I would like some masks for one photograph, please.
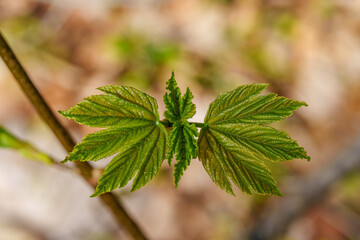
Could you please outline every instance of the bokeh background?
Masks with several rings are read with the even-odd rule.
[[[279,235],[270,239],[302,240],[339,239],[360,239],[360,154],[352,145],[359,137],[360,96],[360,0],[65,0],[0,0],[0,28],[6,37],[42,94],[54,112],[67,109],[88,95],[98,93],[96,87],[111,84],[117,84],[133,86],[155,97],[162,113],[164,109],[162,99],[166,83],[173,69],[183,93],[188,85],[193,92],[197,110],[194,121],[203,121],[209,103],[221,92],[231,90],[242,84],[261,82],[270,83],[269,90],[287,97],[307,102],[309,106],[298,111],[290,118],[275,126],[285,130],[308,151],[313,161],[296,160],[270,166],[284,197],[249,196],[236,189],[236,197],[227,194],[214,184],[197,159],[193,159],[176,190],[173,184],[172,169],[165,162],[157,177],[139,191],[129,194],[129,187],[115,191],[131,214],[151,239],[159,240],[206,239],[260,239],[265,228],[256,228],[261,220],[276,216],[269,229],[279,228],[276,217],[286,213],[288,209],[282,209],[283,201],[295,201],[289,206],[297,206],[296,200],[315,195],[284,228]],[[89,198],[93,190],[79,177],[66,169],[27,159],[14,150],[2,148],[0,152],[0,240],[60,239],[91,240],[129,239],[124,229],[118,228],[111,216],[99,200]],[[3,62],[0,59],[0,125],[22,140],[30,142],[37,148],[60,162],[67,154],[23,94]],[[356,163],[350,167],[354,171],[340,171],[330,183],[317,192],[319,181],[310,181],[318,176],[332,176],[327,167],[337,160],[338,167],[347,164],[350,155]],[[78,141],[87,134],[96,130],[81,126],[56,114]],[[109,160],[102,160],[95,166],[102,169]],[[306,196],[299,190],[316,189]]]

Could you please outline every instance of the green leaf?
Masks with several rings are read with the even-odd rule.
[[[146,139],[155,126],[155,124],[147,124],[149,125],[138,127],[134,127],[112,128],[101,130],[97,132],[86,135],[80,143],[76,145],[73,150],[65,160],[66,161],[74,161],[78,160],[83,161],[97,161],[115,154],[119,152],[125,152],[129,148],[131,148],[141,143],[145,139]]]
[[[91,196],[94,197],[106,192],[108,192],[120,187],[123,187],[135,176],[132,186],[131,191],[137,190],[146,184],[157,174],[166,155],[166,129],[161,125],[147,129],[143,129],[142,131],[146,132],[147,136],[139,139],[137,143],[132,145],[131,147],[127,146],[116,156],[112,160],[107,166],[104,173],[99,180],[99,183],[94,194]]]
[[[267,84],[252,84],[242,86],[232,91],[221,94],[210,105],[206,115],[204,127],[201,129],[198,141],[199,153],[199,160],[203,162],[204,167],[214,182],[223,189],[229,193],[234,194],[231,185],[230,180],[243,191],[250,194],[254,193],[276,195],[280,196],[281,194],[264,161],[272,161],[276,162],[290,160],[297,158],[311,160],[305,150],[301,147],[284,132],[259,124],[269,123],[287,118],[296,110],[300,107],[307,104],[282,97],[278,97],[274,94],[270,94],[262,96],[257,96],[266,88]]]
[[[181,124],[180,122],[175,122],[172,130],[170,134],[170,143],[171,149],[169,155],[169,162],[176,153],[176,158],[177,162],[174,167],[175,186],[177,187],[178,183],[180,179],[187,167],[190,163],[191,159],[197,157],[197,145],[194,136],[198,136],[198,131],[194,124],[190,124],[186,121]]]
[[[44,163],[45,164],[52,164],[53,160],[46,154],[36,149],[35,147],[28,143],[19,139],[9,132],[4,128],[0,126],[0,148],[7,148],[12,149],[16,151],[26,158]]]
[[[139,127],[153,123],[159,119],[158,108],[156,100],[148,95],[131,87],[110,85],[97,88],[107,94],[95,95],[85,98],[85,101],[81,102],[68,110],[60,113],[67,118],[75,120],[77,123],[92,127],[108,128],[128,126]]]
[[[181,177],[192,159],[197,157],[197,146],[195,138],[198,136],[198,131],[194,124],[190,124],[187,120],[195,115],[196,111],[196,106],[192,103],[193,95],[188,87],[183,97],[181,97],[181,92],[175,80],[174,72],[172,72],[172,77],[168,80],[166,89],[171,93],[164,94],[164,101],[167,109],[163,115],[173,124],[173,128],[170,133],[170,151],[168,157],[169,166],[175,154],[177,162],[174,167],[175,186],[177,187]]]
[[[196,107],[192,102],[193,96],[189,88],[187,88],[186,92],[182,98],[181,96],[181,92],[176,82],[174,72],[172,72],[172,77],[168,80],[166,89],[171,92],[164,95],[164,101],[167,109],[164,113],[164,116],[171,122],[180,121],[184,121],[194,116],[196,112]]]
[[[68,110],[60,113],[67,117],[87,126],[100,127],[105,127],[107,128],[86,136],[80,143],[75,146],[73,150],[64,161],[96,161],[112,155],[117,154],[107,166],[104,173],[100,178],[95,192],[92,197],[97,196],[103,193],[125,186],[130,180],[134,178],[131,191],[135,191],[143,186],[153,178],[157,173],[166,155],[167,147],[167,133],[164,126],[160,123],[157,103],[155,99],[144,93],[131,87],[111,85],[98,88],[106,94],[91,96]]]
[[[23,144],[23,142],[18,139],[4,128],[0,126],[0,147],[3,148],[10,148],[17,149],[22,148]]]
[[[253,124],[241,124],[243,123],[231,124],[215,124],[210,126],[213,133],[222,145],[229,149],[240,149],[245,152],[250,152],[260,158],[276,162],[290,160],[297,158],[302,158],[310,160],[303,148],[299,146],[297,142],[291,139],[287,133],[283,131],[277,130],[271,127]]]
[[[303,106],[307,106],[307,103],[288,99],[284,97],[279,97],[275,94],[272,93],[264,96],[256,96],[269,85],[265,84],[250,84],[248,85],[244,85],[232,91],[221,94],[210,106],[204,121],[208,123],[245,123],[264,124],[282,120],[292,115],[294,111]]]
[[[234,195],[229,179],[233,181],[235,185],[245,192],[249,194],[255,193],[276,195],[281,196],[280,192],[276,186],[275,180],[271,177],[269,169],[266,166],[263,161],[256,159],[248,152],[238,151],[235,149],[228,149],[219,143],[219,138],[214,137],[212,130],[200,131],[199,144],[199,158],[202,162],[205,169],[213,180],[220,188],[233,195]]]

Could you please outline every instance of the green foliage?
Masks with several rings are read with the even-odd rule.
[[[114,154],[117,154],[107,166],[104,173],[100,179],[93,197],[126,185],[134,177],[131,191],[137,190],[151,180],[157,173],[165,157],[167,149],[167,134],[165,128],[159,121],[159,117],[158,108],[156,100],[148,95],[130,87],[111,85],[99,88],[104,94],[91,96],[86,99],[65,112],[59,112],[64,116],[84,125],[95,127],[103,127],[108,128],[86,136],[73,150],[64,161],[74,161],[78,160],[83,161],[96,161]]]
[[[265,95],[258,95],[268,86],[264,84],[251,84],[242,86],[232,91],[221,94],[210,105],[203,124],[187,121],[195,115],[196,107],[192,102],[193,96],[188,87],[183,97],[173,74],[167,83],[166,88],[169,92],[165,93],[164,100],[167,109],[163,115],[167,118],[160,121],[156,100],[148,95],[130,87],[112,85],[98,88],[106,94],[91,96],[68,110],[60,113],[65,116],[87,126],[105,128],[97,132],[88,135],[78,144],[64,161],[96,161],[116,154],[106,168],[104,173],[100,178],[94,196],[125,186],[130,180],[134,178],[131,191],[137,190],[151,180],[157,173],[164,159],[168,157],[169,165],[175,156],[176,162],[174,169],[175,187],[179,182],[181,177],[193,158],[198,156],[205,169],[215,183],[230,194],[234,194],[230,180],[243,191],[249,194],[255,193],[282,196],[265,162],[277,162],[291,160],[297,158],[311,160],[305,150],[301,147],[284,132],[264,125],[287,118],[296,110],[307,103],[287,99],[272,93]],[[196,127],[201,127],[200,136]],[[166,128],[170,130],[169,135]]]
[[[207,172],[216,184],[229,193],[234,194],[229,179],[243,191],[250,194],[255,193],[277,195],[281,195],[274,180],[271,176],[269,170],[263,162],[267,160],[272,161],[281,161],[290,160],[296,158],[310,159],[303,148],[302,148],[284,132],[265,126],[259,124],[269,123],[281,120],[291,115],[291,113],[307,103],[287,99],[283,97],[278,97],[274,94],[270,94],[263,96],[258,96],[259,93],[266,88],[267,84],[251,84],[242,86],[232,91],[221,94],[215,101],[211,103],[205,118],[205,123],[203,128],[201,129],[198,141],[199,151],[199,158]]]
[[[171,165],[171,160],[176,153],[176,158],[177,162],[174,167],[175,186],[177,186],[180,179],[187,167],[190,163],[191,159],[197,157],[197,150],[198,150],[195,138],[198,136],[198,131],[194,124],[190,124],[186,121],[182,123],[178,122],[174,122],[173,128],[170,134],[170,143],[171,149],[170,147],[169,161],[169,165]]]
[[[50,164],[54,162],[53,161],[49,156],[42,152],[38,150],[30,144],[26,142],[19,139],[13,135],[4,128],[0,126],[0,148],[7,148],[12,149],[18,152],[24,157],[33,160],[41,162],[46,164]]]
[[[177,187],[181,177],[192,159],[197,157],[197,146],[195,138],[198,136],[198,131],[194,124],[190,124],[187,120],[195,115],[196,111],[196,106],[192,103],[193,95],[188,87],[183,97],[181,97],[181,92],[175,80],[174,72],[172,72],[172,77],[168,80],[166,89],[171,92],[164,95],[164,100],[167,110],[164,115],[169,121],[173,123],[173,128],[170,133],[170,152],[168,158],[170,164],[175,154],[177,162],[174,167],[175,186]]]
[[[164,115],[168,120],[172,122],[179,121],[185,121],[190,118],[194,116],[196,112],[196,107],[192,102],[193,96],[189,88],[187,88],[186,92],[182,98],[181,96],[181,92],[177,84],[175,79],[174,72],[172,72],[172,77],[168,80],[166,89],[170,91],[170,94],[166,93],[164,96],[164,100],[167,110]]]

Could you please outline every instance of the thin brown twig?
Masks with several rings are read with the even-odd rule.
[[[12,50],[4,38],[0,31],[0,55],[27,97],[43,119],[50,128],[66,150],[66,151],[71,152],[76,143],[72,138],[69,133],[61,124],[55,116],[41,95],[20,63]],[[119,225],[127,229],[131,236],[135,239],[147,239],[147,238],[132,218],[127,213],[119,200],[111,193],[106,193],[100,196],[102,202],[107,206],[114,216]],[[75,164],[77,169],[82,177],[90,184],[94,187],[94,184],[92,178],[92,166],[86,162],[77,161]]]

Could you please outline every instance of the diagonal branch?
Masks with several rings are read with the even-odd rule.
[[[54,115],[45,101],[34,85],[26,72],[16,57],[14,53],[4,38],[0,31],[0,55],[27,97],[36,109],[40,115],[56,136],[66,150],[66,151],[71,152],[75,144],[68,131],[65,129]],[[120,201],[111,193],[106,193],[100,196],[102,201],[109,209],[113,214],[119,225],[125,227],[134,239],[147,239],[144,234],[137,225],[131,218],[125,210]],[[91,165],[85,162],[76,161],[75,163],[77,169],[84,180],[94,187],[92,183],[92,169]]]

